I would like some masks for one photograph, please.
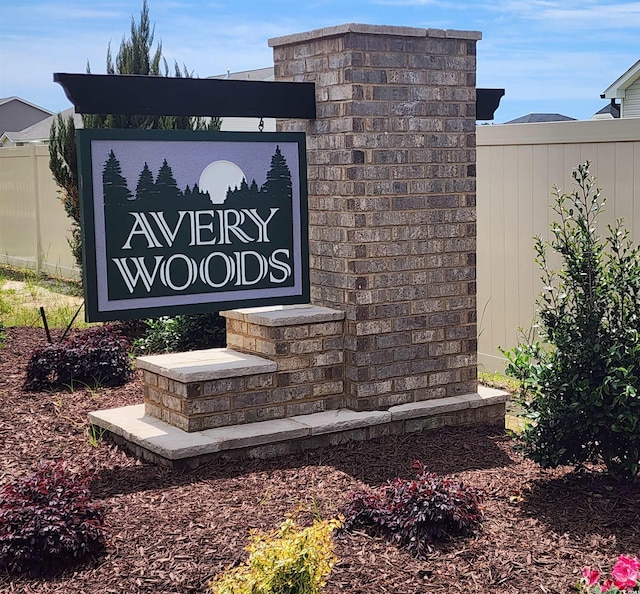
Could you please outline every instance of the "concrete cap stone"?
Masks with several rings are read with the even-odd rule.
[[[460,39],[478,40],[482,39],[482,33],[478,31],[446,30],[429,28],[429,29],[402,26],[374,25],[355,23],[348,23],[335,26],[322,28],[306,32],[272,38],[268,40],[269,47],[276,47],[301,43],[318,39],[351,33],[359,33],[373,35],[387,35],[411,37],[436,37]]]
[[[461,396],[455,396],[453,397],[443,398],[409,403],[390,407],[389,410],[393,420],[401,420],[413,418],[425,417],[469,408],[469,401]]]
[[[392,416],[393,420],[400,420],[414,418],[424,417],[471,408],[477,408],[505,402],[509,399],[509,394],[503,391],[479,386],[478,393],[429,400],[410,403],[395,406],[388,409]]]
[[[134,444],[142,447],[166,459],[175,460],[219,451],[220,444],[196,432],[188,433],[144,413],[144,404],[90,412],[88,416],[90,424],[100,427],[121,437]]]
[[[224,378],[268,373],[277,371],[277,364],[273,362],[254,355],[246,354],[225,348],[176,353],[164,354],[139,357],[135,360],[137,367],[182,383],[206,381]]]
[[[509,393],[502,390],[496,389],[481,385],[479,385],[477,395],[480,399],[475,399],[479,404],[480,406],[488,404],[492,404],[509,401],[510,397]],[[477,396],[474,394],[470,396]]]
[[[325,307],[306,304],[298,305],[272,306],[249,308],[244,308],[219,312],[222,316],[228,319],[238,320],[258,325],[273,327],[308,324],[344,320],[345,312]]]
[[[391,414],[387,411],[370,411],[360,412],[347,409],[339,409],[305,415],[296,416],[290,418],[310,428],[311,435],[317,435],[360,428],[390,422],[392,418]]]
[[[200,432],[203,436],[219,444],[220,450],[244,448],[308,436],[310,432],[309,428],[291,418],[285,418],[231,426],[222,427],[207,430]]]
[[[438,414],[500,403],[508,399],[508,393],[488,388],[480,387],[477,394],[472,394],[405,404],[392,407],[387,411],[365,411],[361,412],[343,409],[273,420],[223,427],[196,432],[186,432],[153,417],[145,415],[143,404],[93,412],[88,414],[89,422],[163,458],[170,460],[186,459],[227,450],[247,448],[317,435],[334,433],[384,424],[398,420],[429,417]]]

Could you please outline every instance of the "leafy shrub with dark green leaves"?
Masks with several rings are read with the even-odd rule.
[[[577,188],[567,195],[554,186],[556,222],[551,225],[552,238],[548,243],[539,238],[535,240],[536,261],[542,273],[543,291],[538,301],[538,324],[517,347],[504,353],[508,360],[507,373],[521,381],[519,398],[528,421],[521,435],[524,454],[544,467],[572,464],[578,466],[587,461],[603,461],[611,475],[619,480],[638,481],[640,468],[640,247],[634,247],[620,221],[613,227],[609,226],[605,240],[598,235],[598,217],[605,202],[589,173],[590,162],[586,162],[572,172]],[[546,254],[550,248],[562,257],[562,268],[557,272],[551,271]]]
[[[122,385],[131,379],[133,374],[131,362],[127,352],[128,343],[114,326],[108,324],[103,326],[95,326],[74,335],[59,343],[49,344],[33,351],[28,363],[25,390],[38,391],[50,389],[72,389],[82,384],[90,385],[113,386]]]
[[[343,511],[343,530],[362,529],[373,536],[382,536],[391,542],[405,548],[416,558],[425,558],[431,544],[438,540],[475,534],[480,528],[483,516],[480,506],[484,494],[482,490],[466,486],[458,481],[427,472],[419,461],[412,466],[419,471],[416,479],[410,480],[395,478],[370,491],[355,493]]]
[[[89,476],[72,473],[64,462],[41,461],[34,473],[2,488],[0,492],[0,570],[17,573],[22,572],[48,573],[57,572],[97,554],[103,549],[107,532],[103,508],[91,499],[89,488]]]
[[[200,349],[226,347],[226,331],[225,320],[217,312],[209,313],[190,315],[184,315],[146,320],[147,330],[143,336],[134,342],[133,351],[137,354],[144,354],[187,351]]]

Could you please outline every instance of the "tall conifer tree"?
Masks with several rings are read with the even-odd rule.
[[[80,222],[79,195],[76,168],[75,128],[72,115],[66,120],[58,113],[58,117],[54,119],[50,133],[50,167],[55,181],[60,188],[60,197],[68,215],[72,220],[72,236],[69,241],[76,263],[81,267],[82,257]],[[155,28],[150,22],[147,0],[143,0],[143,4],[138,24],[132,16],[129,38],[123,36],[118,53],[113,59],[110,45],[107,50],[106,67],[108,74],[128,75],[169,76],[169,68],[162,54],[162,46],[159,42],[153,51]],[[83,127],[88,128],[163,129],[196,129],[219,130],[221,121],[218,117],[209,119],[169,116],[141,116],[133,115],[83,115]],[[182,69],[174,62],[173,76],[189,78],[193,76],[184,65]],[[90,72],[89,64],[86,72]]]
[[[71,231],[71,237],[67,239],[73,256],[80,269],[82,265],[82,239],[80,225],[79,187],[77,168],[77,158],[75,140],[75,126],[73,116],[66,119],[59,113],[54,119],[50,132],[49,145],[50,158],[49,167],[59,188],[58,193],[67,215],[72,220]]]

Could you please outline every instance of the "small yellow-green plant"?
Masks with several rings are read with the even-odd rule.
[[[340,526],[340,521],[336,519],[315,521],[311,527],[299,528],[292,518],[287,518],[278,529],[268,533],[252,531],[248,548],[249,557],[245,563],[222,574],[214,579],[209,586],[214,594],[319,594],[337,560],[334,554],[332,532]]]

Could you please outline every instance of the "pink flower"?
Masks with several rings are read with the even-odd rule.
[[[596,570],[593,570],[589,567],[584,567],[582,571],[582,575],[587,581],[587,586],[591,587],[597,583],[600,577],[600,572]]]
[[[633,588],[637,585],[638,575],[640,568],[640,562],[634,557],[628,557],[624,555],[621,555],[615,565],[611,573],[614,583],[617,588]]]
[[[629,567],[636,572],[640,571],[640,561],[635,557],[631,557],[623,555],[620,555],[616,564],[623,564]]]
[[[609,591],[612,586],[614,585],[612,580],[611,579],[606,579],[601,587],[601,592],[605,593]]]

